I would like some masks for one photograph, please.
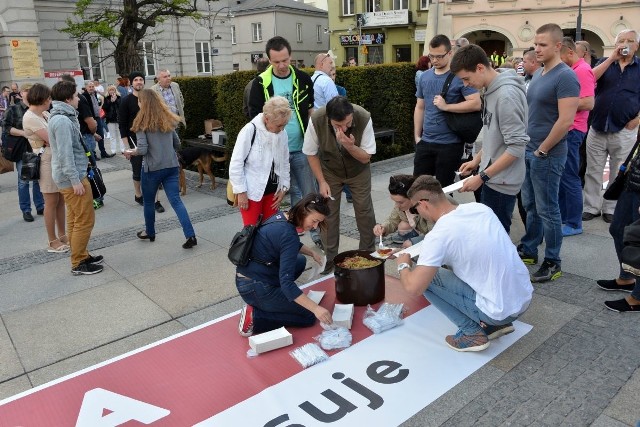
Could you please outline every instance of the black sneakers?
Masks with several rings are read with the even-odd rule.
[[[73,267],[71,271],[73,275],[90,275],[99,273],[103,271],[103,266],[92,264],[87,262],[83,262],[76,267]]]
[[[154,207],[157,213],[164,213],[165,211],[165,209],[160,202],[161,201],[156,201]]]
[[[89,255],[89,257],[84,260],[83,263],[100,264],[103,262],[104,258],[102,255],[99,255],[95,256]]]
[[[562,276],[562,273],[559,265],[553,262],[546,260],[541,264],[541,266],[538,271],[537,271],[531,275],[531,281],[535,283],[538,282],[543,282],[556,279]]]

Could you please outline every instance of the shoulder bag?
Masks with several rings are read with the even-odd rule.
[[[260,227],[262,220],[262,214],[260,214],[255,225],[247,225],[240,231],[235,234],[231,242],[228,253],[229,260],[236,266],[243,266],[247,265],[249,261],[249,257],[256,231]]]
[[[26,181],[35,181],[39,180],[40,176],[40,156],[44,150],[40,149],[37,153],[27,151],[23,153],[22,158],[22,164],[20,174],[21,180]]]
[[[99,199],[103,197],[107,192],[100,169],[97,166],[93,157],[90,152],[85,145],[81,134],[79,134],[81,143],[89,160],[87,167],[87,177],[90,183],[92,191],[93,199]]]
[[[625,161],[620,167],[618,173],[613,181],[608,186],[604,194],[603,193],[603,198],[607,200],[617,200],[624,189],[625,189],[628,176],[627,174],[629,165],[634,154],[638,148],[640,144],[640,138],[638,138],[636,142],[627,157]]]
[[[28,141],[25,137],[20,136],[10,135],[9,132],[5,132],[3,140],[3,155],[6,159],[10,161],[15,162],[22,160],[23,153],[32,151],[30,145]]]
[[[227,204],[233,207],[238,207],[237,196],[233,191],[233,187],[231,183],[230,178],[227,182],[227,186],[226,190],[227,194]],[[251,141],[250,149],[248,154],[244,161],[245,164],[255,140],[257,130],[256,125],[252,123],[254,129]]]
[[[483,125],[481,111],[470,112],[466,113],[456,113],[443,111],[447,125],[464,143],[475,143]],[[446,96],[454,76],[451,72],[450,73],[446,80],[441,93],[442,98],[446,100]]]

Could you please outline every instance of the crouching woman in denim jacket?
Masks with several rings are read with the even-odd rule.
[[[236,272],[236,287],[245,303],[240,316],[239,331],[241,336],[248,336],[273,330],[283,326],[306,327],[312,326],[317,319],[326,324],[332,324],[331,312],[309,299],[299,288],[295,281],[304,270],[306,263],[305,255],[311,256],[320,264],[322,260],[319,254],[300,242],[296,228],[301,228],[306,231],[319,227],[323,229],[325,217],[329,215],[327,200],[318,194],[311,193],[303,198],[288,213],[278,212],[263,222],[256,232],[248,265],[238,266]]]

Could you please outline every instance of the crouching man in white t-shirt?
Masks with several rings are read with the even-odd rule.
[[[400,280],[405,290],[413,294],[422,294],[458,327],[457,334],[446,336],[445,343],[456,351],[480,351],[487,348],[490,340],[515,331],[512,322],[525,312],[530,303],[533,291],[528,270],[518,255],[516,248],[493,211],[483,204],[473,203],[454,205],[446,197],[439,182],[432,176],[424,175],[417,178],[407,194],[414,204],[411,209],[435,225],[425,237],[416,266],[412,269],[410,256],[406,253],[397,258]]]

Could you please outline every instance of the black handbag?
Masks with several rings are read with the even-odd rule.
[[[97,166],[93,157],[91,153],[87,148],[83,140],[82,135],[80,135],[80,141],[86,153],[89,160],[87,167],[87,177],[89,181],[92,191],[93,199],[98,199],[102,198],[106,194],[107,190],[103,180],[102,174],[100,170]]]
[[[483,124],[481,111],[463,113],[443,112],[447,125],[464,143],[474,143],[482,129]],[[441,93],[442,97],[444,100],[454,77],[454,73],[450,73],[446,80]]]
[[[40,153],[26,152],[22,154],[22,164],[20,174],[21,180],[26,181],[36,181],[40,179]]]
[[[256,225],[247,225],[233,237],[229,248],[228,255],[229,260],[236,266],[243,266],[247,265],[250,259],[249,257],[257,229],[261,226],[262,216],[260,213]]]
[[[625,227],[623,237],[623,248],[621,252],[621,266],[623,270],[640,277],[640,220],[639,220]]]
[[[26,152],[30,152],[31,148],[29,142],[25,137],[12,135],[6,132],[3,139],[3,156],[8,160],[15,162],[22,160],[22,155]]]
[[[625,188],[628,175],[627,174],[629,164],[635,152],[640,144],[640,139],[637,140],[633,147],[629,153],[624,163],[620,167],[618,173],[615,178],[608,186],[604,194],[603,193],[603,198],[607,200],[617,200]]]

